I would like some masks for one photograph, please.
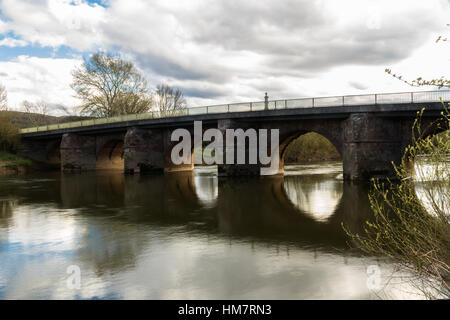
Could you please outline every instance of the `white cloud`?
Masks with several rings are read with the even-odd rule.
[[[8,31],[8,28],[6,23],[0,19],[0,34],[4,33]]]
[[[90,5],[81,1],[58,0],[38,1],[29,1],[3,0],[1,6],[1,10],[5,16],[10,20],[7,23],[9,29],[14,31],[15,34],[30,42],[44,46],[48,46],[57,47],[62,45],[66,45],[79,50],[88,50],[97,43],[101,43],[101,31],[97,28],[102,19],[105,9],[97,5]]]
[[[0,41],[0,46],[15,47],[19,47],[26,46],[28,43],[26,41],[18,39],[10,38],[5,38],[1,40]]]
[[[2,83],[6,86],[8,93],[8,101],[11,108],[18,110],[21,108],[21,104],[23,100],[36,101],[43,100],[50,104],[58,104],[68,106],[76,105],[78,101],[72,97],[73,93],[70,84],[72,80],[71,75],[71,70],[81,61],[74,59],[64,59],[42,58],[24,56],[20,56],[12,61],[4,62],[0,62],[0,69],[4,75],[1,79]]]
[[[433,40],[440,34],[445,34],[450,5],[444,0],[423,1],[419,0],[377,1],[359,0],[277,1],[273,0],[225,1],[200,0],[185,2],[175,1],[111,0],[107,8],[82,1],[20,1],[4,0],[1,9],[8,22],[0,24],[0,30],[11,30],[24,41],[45,46],[57,47],[64,45],[80,51],[100,50],[119,50],[125,58],[133,60],[144,72],[152,85],[165,81],[184,90],[191,105],[197,105],[262,99],[266,90],[272,98],[290,98],[306,96],[353,94],[369,92],[412,90],[411,88],[385,74],[384,69],[389,67],[413,78],[417,76],[441,76],[448,62],[446,48]],[[64,84],[69,84],[70,73],[57,76],[65,79]],[[30,87],[29,79],[24,78],[24,88]],[[69,87],[57,94],[71,94]],[[14,87],[19,93],[19,81]],[[64,68],[58,73],[70,71]]]

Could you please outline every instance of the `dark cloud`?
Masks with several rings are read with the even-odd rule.
[[[135,55],[135,59],[140,68],[145,70],[149,70],[159,75],[176,79],[183,80],[207,80],[211,78],[211,74],[198,69],[194,68],[185,67],[175,61],[172,61],[166,57],[153,55],[152,53],[145,53],[143,54]]]
[[[422,12],[401,16],[396,19],[384,21],[380,29],[371,29],[362,23],[341,27],[326,17],[326,13],[315,1],[289,1],[278,6],[269,1],[253,2],[227,1],[221,3],[193,21],[193,39],[199,43],[211,43],[229,50],[254,52],[264,56],[268,73],[293,72],[309,72],[322,71],[333,67],[345,65],[371,65],[388,64],[402,60],[410,56],[415,49],[420,46],[436,24],[432,15],[427,15]]]
[[[221,89],[206,87],[203,86],[205,85],[199,85],[199,87],[189,86],[180,86],[179,89],[183,92],[184,96],[189,97],[194,97],[206,99],[212,99],[219,98],[225,96],[229,93],[226,89]]]
[[[133,24],[138,24],[142,13],[133,12],[133,16],[123,16],[115,27],[105,26],[104,32],[106,37],[121,45],[121,50],[129,52],[143,70],[147,70],[156,76],[177,81],[195,81],[198,85],[183,85],[186,96],[210,99],[226,95],[222,90],[210,90],[211,85],[226,85],[232,83],[239,87],[245,81],[244,90],[257,94],[266,88],[285,94],[285,87],[270,78],[287,77],[302,79],[314,78],[320,73],[336,67],[352,65],[389,65],[409,57],[424,41],[436,24],[433,16],[417,10],[393,19],[391,13],[384,11],[382,23],[378,28],[370,28],[364,17],[352,23],[338,24],[327,9],[327,3],[320,1],[281,1],[253,0],[245,1],[230,0],[226,1],[202,1],[199,6],[184,10],[167,6],[148,6],[148,19],[153,19],[161,25],[161,29],[137,30]],[[244,57],[248,52],[260,58],[256,69],[240,62],[235,64],[226,59],[232,57]],[[349,84],[353,89],[360,87]],[[363,16],[371,13],[361,12]]]
[[[230,50],[247,50],[254,51],[276,49],[276,44],[279,39],[276,35],[282,36],[287,33],[296,34],[300,37],[306,33],[311,32],[317,27],[326,23],[326,19],[321,12],[320,7],[312,1],[285,1],[281,2],[269,1],[232,1],[209,2],[208,10],[204,10],[197,18],[190,16],[182,15],[182,19],[191,26],[194,41],[202,43],[212,43]]]
[[[365,85],[361,83],[354,81],[350,81],[348,82],[349,86],[350,86],[356,89],[361,90],[365,90],[369,88]]]

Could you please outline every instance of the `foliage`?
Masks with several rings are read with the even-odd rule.
[[[353,240],[354,244],[366,253],[386,256],[393,260],[400,269],[412,275],[412,283],[429,298],[450,298],[450,292],[450,160],[450,123],[448,106],[443,103],[444,108],[440,120],[422,129],[422,120],[423,108],[414,124],[412,129],[413,143],[406,149],[400,165],[394,165],[399,182],[372,180],[372,188],[369,198],[374,217],[373,221],[368,221],[364,234],[352,234],[344,228]],[[425,86],[450,87],[450,81],[443,77],[429,80],[419,77],[412,81],[406,80],[400,75],[393,73],[389,68],[385,72],[410,85],[418,87]],[[440,36],[436,42],[449,40]],[[442,133],[429,137],[433,131]]]
[[[19,132],[19,128],[12,124],[11,117],[6,111],[0,111],[0,151],[15,151],[18,146],[20,139]]]
[[[339,153],[330,141],[321,135],[313,132],[311,132],[301,136],[292,142],[287,148],[285,156],[285,162],[288,163],[308,162],[312,161],[333,160],[339,160],[340,158]]]
[[[17,160],[9,162],[5,164],[5,167],[9,169],[16,169],[20,167],[26,167],[31,165],[32,163],[32,161],[28,159],[19,159],[21,160]]]
[[[82,102],[80,108],[82,114],[98,117],[106,117],[127,114],[148,112],[151,109],[152,97],[147,86],[147,82],[136,68],[133,63],[112,55],[98,52],[86,59],[81,67],[76,69],[72,72],[73,80],[71,86],[75,91],[77,96]]]
[[[413,276],[411,283],[415,285],[427,298],[435,298],[450,297],[450,179],[449,157],[450,151],[449,113],[446,107],[441,120],[433,124],[432,128],[445,132],[433,137],[424,135],[429,130],[421,127],[421,119],[422,111],[413,126],[414,137],[413,142],[406,150],[401,163],[398,166],[394,165],[399,182],[373,180],[369,199],[374,215],[373,221],[368,221],[364,234],[352,234],[347,231],[353,240],[355,245],[366,253],[386,256],[396,262],[400,270],[406,271]],[[411,175],[411,162],[415,161],[414,176]]]
[[[416,79],[411,81],[407,80],[406,80],[400,75],[393,73],[391,69],[385,69],[386,73],[391,75],[401,81],[402,81],[407,84],[415,87],[426,86],[436,86],[439,88],[446,87],[450,87],[450,80],[444,78],[444,77],[433,79],[428,80],[421,77],[419,77]]]
[[[0,151],[0,161],[13,161],[19,159],[19,158],[16,154],[12,154],[8,152],[4,151]]]
[[[446,79],[443,75],[439,78],[429,79],[425,79],[421,77],[419,77],[411,81],[408,80],[403,78],[402,75],[398,75],[394,73],[393,73],[391,69],[386,68],[385,71],[386,73],[403,82],[411,86],[417,87],[426,86],[437,86],[439,89],[444,87],[449,88],[450,88],[450,80]],[[436,39],[436,43],[441,41],[444,42],[449,42],[448,38],[441,36],[440,36]]]
[[[25,159],[15,154],[10,153],[5,151],[0,151],[0,162],[3,162],[2,166],[9,169],[17,169],[20,167],[26,167],[31,165],[32,161],[28,159]]]

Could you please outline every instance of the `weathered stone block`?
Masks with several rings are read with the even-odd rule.
[[[61,153],[61,170],[65,172],[95,170],[96,168],[96,143],[95,136],[83,136],[69,133],[71,134],[63,134],[60,147]]]
[[[124,140],[124,162],[125,172],[129,173],[148,172],[163,172],[164,168],[164,144],[161,130],[146,130],[133,127],[127,130]]]

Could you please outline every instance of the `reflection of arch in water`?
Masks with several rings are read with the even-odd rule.
[[[285,164],[285,158],[290,146],[292,146],[295,141],[305,134],[313,132],[328,140],[331,144],[336,150],[342,160],[342,145],[341,141],[328,133],[324,133],[320,131],[316,130],[293,130],[282,134],[280,137],[280,145],[279,149],[280,155],[280,160],[279,167],[282,172]]]
[[[80,174],[62,174],[60,188],[62,207],[69,208],[101,206],[119,206],[123,205],[124,197],[124,175],[119,172],[100,172],[102,171]]]
[[[96,169],[120,170],[124,170],[124,161],[123,144],[123,140],[119,139],[114,139],[106,142],[97,154]]]
[[[178,172],[173,172],[166,175],[164,180],[169,197],[170,196],[177,200],[181,205],[185,204],[191,206],[197,204],[197,197],[195,191],[194,179],[194,175],[193,171],[182,171]]]
[[[272,176],[258,179],[233,179],[219,180],[219,196],[217,208],[217,222],[219,231],[227,234],[251,236],[261,238],[277,240],[283,239],[296,242],[309,243],[314,245],[329,244],[336,247],[346,247],[348,239],[342,227],[342,222],[349,226],[350,231],[360,230],[371,213],[366,191],[359,187],[342,184],[342,196],[332,214],[328,216],[325,224],[313,216],[296,207],[288,197],[284,189],[284,176]]]
[[[172,173],[165,176],[165,182],[170,195],[176,199],[181,206],[188,205],[201,208],[202,207],[207,207],[209,208],[214,206],[218,197],[218,184],[217,175],[213,173],[210,169],[198,168],[194,171]]]
[[[121,172],[98,171],[84,174],[61,174],[61,199],[64,207],[87,207],[96,205],[119,206],[123,205],[125,200],[126,205],[145,203],[150,208],[155,205],[163,209],[162,204],[156,205],[162,201],[167,201],[166,205],[177,207],[181,211],[185,209],[199,209],[213,206],[217,198],[217,178],[208,176],[195,178],[193,172],[180,172],[163,175],[124,176]]]
[[[216,204],[218,196],[218,186],[217,167],[197,167],[194,172],[194,179],[195,191],[197,196],[199,200],[204,206],[208,207],[212,207]]]
[[[288,199],[292,202],[294,206],[298,208],[303,212],[307,214],[317,221],[324,222],[333,215],[342,197],[343,191],[343,185],[342,181],[319,175],[310,175],[306,176],[287,176],[284,180],[284,190]]]
[[[204,181],[203,178],[196,178],[193,171],[186,171],[182,172],[175,172],[162,175],[155,175],[125,176],[125,206],[130,207],[138,206],[132,210],[136,217],[140,216],[146,219],[155,221],[162,220],[172,221],[177,219],[181,222],[192,218],[193,215],[201,215],[204,209],[211,209],[215,203],[215,198],[210,194],[218,191],[211,191],[209,183]]]
[[[3,227],[8,228],[10,223],[11,217],[12,217],[14,208],[18,206],[19,200],[16,198],[9,198],[9,197],[4,199],[0,199],[0,227]],[[0,236],[0,240],[1,242],[1,238]]]

